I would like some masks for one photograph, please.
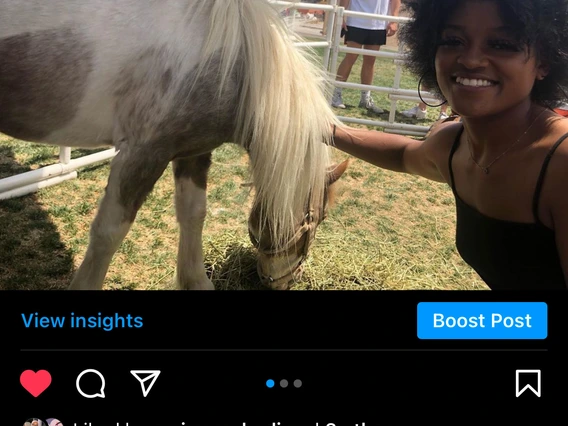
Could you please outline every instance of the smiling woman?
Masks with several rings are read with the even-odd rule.
[[[443,0],[409,0],[406,4],[414,20],[401,29],[400,38],[409,49],[408,66],[436,94],[447,101],[461,118],[461,122],[441,125],[421,142],[401,136],[344,127],[335,129],[334,140],[337,148],[382,168],[413,174],[449,184],[455,197],[457,213],[456,243],[459,253],[492,289],[565,289],[568,281],[568,201],[565,195],[568,182],[568,121],[553,110],[568,100],[568,0]]]

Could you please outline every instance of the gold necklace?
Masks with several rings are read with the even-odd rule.
[[[491,166],[511,149],[523,138],[533,125],[538,119],[546,110],[546,107],[533,121],[528,127],[522,135],[502,153],[498,156],[486,166],[483,166],[478,163],[473,156],[473,153],[471,148],[471,144],[469,138],[469,136],[466,131],[466,139],[470,153],[470,156],[473,161],[479,168],[485,172],[485,174],[489,174],[489,170]]]

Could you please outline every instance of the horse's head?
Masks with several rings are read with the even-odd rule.
[[[334,184],[346,170],[348,164],[347,160],[338,165],[330,167],[327,173],[325,193],[322,201],[315,205],[311,196],[306,202],[306,209],[298,218],[295,235],[288,243],[284,249],[275,250],[269,232],[265,231],[259,236],[259,215],[258,208],[253,208],[249,220],[249,234],[251,241],[258,251],[257,270],[263,284],[275,290],[286,290],[294,282],[300,279],[303,271],[303,263],[307,256],[311,245],[315,238],[317,226],[326,218],[328,209],[333,195]]]

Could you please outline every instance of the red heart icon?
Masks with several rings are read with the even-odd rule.
[[[36,372],[32,370],[26,370],[21,374],[20,378],[20,382],[23,387],[31,394],[35,397],[37,397],[50,386],[52,380],[51,376],[49,372],[45,370],[40,370]]]

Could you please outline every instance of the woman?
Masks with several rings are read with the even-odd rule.
[[[552,110],[568,99],[568,0],[411,0],[406,3],[415,20],[399,30],[401,39],[409,48],[409,67],[436,94],[446,100],[462,121],[442,125],[422,141],[374,131],[346,127],[334,129],[335,147],[381,168],[419,175],[432,180],[448,183],[455,195],[457,214],[456,246],[463,259],[474,268],[491,289],[567,289],[568,275],[568,120]]]

